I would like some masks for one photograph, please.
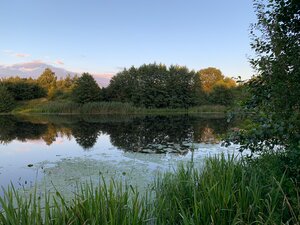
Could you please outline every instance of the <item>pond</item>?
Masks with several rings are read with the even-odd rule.
[[[36,115],[26,116],[0,116],[0,186],[5,188],[12,183],[17,188],[29,189],[33,187],[41,189],[54,190],[58,189],[63,192],[68,192],[78,183],[88,181],[99,181],[103,178],[108,179],[112,178],[119,179],[135,186],[146,187],[155,177],[157,173],[175,169],[179,162],[190,162],[193,155],[194,163],[200,166],[206,156],[218,154],[222,152],[229,153],[238,152],[237,146],[231,146],[227,148],[221,146],[220,139],[236,124],[227,122],[224,116],[217,114],[204,114],[206,115],[141,116],[53,116]],[[4,195],[2,190],[0,195]]]

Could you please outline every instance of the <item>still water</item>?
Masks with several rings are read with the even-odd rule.
[[[228,153],[238,152],[236,145],[228,148],[222,147],[219,141],[235,124],[229,124],[223,116],[210,114],[193,116],[184,115],[176,116],[65,116],[24,116],[20,117],[10,116],[0,116],[0,186],[5,188],[12,183],[16,187],[27,189],[37,186],[41,189],[67,191],[72,189],[76,183],[99,180],[103,176],[106,180],[111,178],[124,180],[128,183],[137,186],[145,186],[152,181],[157,173],[175,169],[180,162],[189,162],[193,154],[194,163],[201,166],[205,157],[223,152]]]

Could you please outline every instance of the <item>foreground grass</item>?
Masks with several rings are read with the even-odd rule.
[[[142,195],[130,186],[117,184],[112,181],[107,185],[103,183],[97,186],[87,184],[80,186],[71,201],[67,201],[61,194],[40,196],[36,192],[27,198],[21,197],[13,187],[7,190],[4,197],[0,199],[2,210],[0,214],[0,224],[23,225],[48,224],[133,224],[224,224],[299,224],[300,214],[300,206],[299,189],[282,173],[265,173],[264,169],[267,164],[263,160],[260,166],[245,163],[237,160],[233,157],[227,158],[221,156],[207,159],[201,172],[194,168],[192,164],[188,166],[181,166],[177,171],[159,176],[153,184],[153,188]],[[42,207],[41,200],[45,202]]]
[[[113,102],[94,102],[83,104],[78,104],[73,102],[67,101],[48,101],[45,99],[38,99],[24,102],[20,102],[16,108],[12,113],[34,113],[57,114],[153,114],[176,113],[208,113],[212,112],[217,113],[226,113],[226,107],[218,105],[207,105],[189,108],[190,109],[178,108],[142,108],[136,107],[129,103]]]

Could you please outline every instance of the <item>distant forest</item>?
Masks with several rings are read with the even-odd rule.
[[[14,107],[16,102],[41,98],[45,98],[49,101],[68,101],[82,104],[92,102],[117,102],[130,103],[134,106],[148,108],[187,108],[195,106],[208,105],[218,105],[231,106],[235,104],[243,98],[245,94],[242,85],[237,85],[234,79],[224,76],[219,69],[211,67],[197,71],[191,70],[184,66],[173,65],[169,67],[162,64],[155,64],[143,65],[137,68],[133,66],[118,73],[112,78],[108,87],[100,87],[90,73],[84,73],[80,76],[73,76],[68,75],[64,78],[58,79],[54,72],[47,68],[37,79],[30,78],[10,77],[0,79],[0,112],[10,112]]]

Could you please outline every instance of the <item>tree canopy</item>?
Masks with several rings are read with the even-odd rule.
[[[101,90],[99,86],[93,77],[88,73],[84,73],[76,80],[74,88],[72,92],[72,100],[78,103],[83,103],[100,101],[101,99]]]
[[[111,100],[125,102],[131,102],[138,106],[153,108],[161,108],[165,107],[176,108],[186,108],[195,105],[195,83],[196,75],[194,71],[191,71],[185,67],[174,65],[168,68],[162,64],[157,64],[153,64],[143,65],[138,68],[132,67],[121,72],[112,78],[110,84],[107,88],[106,93],[108,100]]]
[[[204,92],[208,93],[212,92],[213,88],[217,86],[222,86],[228,88],[233,88],[236,86],[236,82],[232,79],[228,77],[225,77],[219,69],[212,67],[207,67],[209,68],[202,69],[197,72],[199,73],[197,73],[201,81],[201,84]]]

